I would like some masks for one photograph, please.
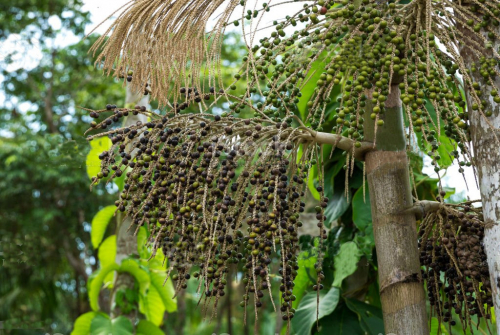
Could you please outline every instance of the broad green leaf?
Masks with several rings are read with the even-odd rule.
[[[320,331],[314,334],[317,335],[366,335],[361,327],[359,322],[358,315],[350,310],[346,305],[341,305],[331,314],[324,317],[320,322]]]
[[[98,315],[100,315],[100,313],[92,311],[83,314],[78,317],[75,322],[73,331],[72,331],[70,335],[89,335],[91,330],[91,323],[94,318]]]
[[[124,259],[121,264],[118,270],[121,272],[126,272],[130,274],[138,281],[140,293],[144,295],[147,291],[150,286],[150,278],[149,273],[142,269],[137,260],[131,259]]]
[[[156,289],[162,301],[166,311],[170,313],[177,311],[177,301],[174,297],[175,293],[175,289],[172,282],[170,278],[163,284],[167,275],[164,272],[158,273],[151,271],[150,274],[151,282],[151,286]]]
[[[154,286],[150,286],[148,291],[146,295],[140,295],[139,306],[140,312],[144,314],[149,321],[158,326],[162,323],[165,311],[165,307],[162,301],[160,294]]]
[[[363,189],[361,186],[356,192],[352,200],[353,221],[357,228],[361,230],[365,230],[367,226],[372,224],[372,219],[370,198],[367,186],[365,192],[365,200],[363,194]]]
[[[430,335],[439,335],[448,334],[448,332],[445,327],[444,324],[439,325],[439,321],[436,317],[432,317],[430,323]]]
[[[335,153],[333,159],[337,158],[339,160],[335,161],[333,165],[329,164],[325,167],[325,196],[331,198],[333,197],[334,192],[335,178],[342,169],[345,164],[346,158],[345,156],[334,157],[339,155],[336,155]],[[328,161],[328,158],[325,158],[325,161]]]
[[[306,118],[309,112],[307,108],[307,103],[310,99],[314,93],[316,88],[317,82],[321,75],[324,70],[324,63],[318,60],[312,64],[311,69],[308,73],[312,75],[309,77],[307,77],[308,82],[303,87],[301,90],[302,97],[297,105],[298,108],[303,120]]]
[[[131,322],[125,316],[120,316],[112,320],[108,318],[101,315],[97,315],[92,321],[91,326],[91,335],[133,335],[133,327]]]
[[[147,232],[145,226],[141,226],[137,234],[137,251],[141,258],[149,258],[150,254],[146,247],[147,236]]]
[[[91,149],[87,155],[86,160],[87,173],[90,179],[94,177],[100,172],[101,166],[101,161],[98,156],[104,151],[111,149],[112,144],[111,140],[105,136],[95,139],[90,142]]]
[[[451,157],[451,152],[456,149],[456,142],[452,140],[445,135],[441,135],[439,138],[440,145],[438,149],[438,152],[441,158],[438,162],[439,166],[442,168],[446,168],[452,165],[453,161]]]
[[[94,217],[91,224],[91,238],[92,244],[95,249],[98,248],[103,238],[106,231],[107,227],[113,216],[115,212],[116,208],[115,206],[106,206],[97,213]]]
[[[111,235],[103,241],[98,250],[98,260],[99,258],[101,268],[107,267],[109,264],[115,263],[116,253],[116,235]],[[111,284],[114,278],[114,272],[110,272],[104,279],[104,285],[106,286]]]
[[[358,300],[349,298],[345,300],[348,308],[352,311],[358,314],[359,318],[360,324],[364,331],[369,335],[377,335],[384,332],[384,326],[382,313],[381,309],[367,304]]]
[[[328,292],[320,291],[319,300],[319,305],[317,302],[317,292],[313,291],[304,296],[292,320],[292,333],[298,335],[309,335],[312,327],[316,322],[318,320],[334,311],[339,301],[339,288],[331,287]]]
[[[98,258],[100,262],[102,268],[103,268],[115,262],[116,254],[116,235],[111,235],[104,240],[100,246],[98,250]]]
[[[344,279],[356,271],[358,262],[361,255],[357,245],[353,242],[347,242],[341,245],[339,253],[335,256],[334,261],[334,265],[335,269],[334,274],[334,281],[332,285],[336,287],[340,287]]]
[[[140,320],[137,326],[136,331],[138,334],[141,333],[147,335],[164,335],[164,333],[158,326],[151,322],[147,320]]]
[[[147,257],[141,257],[140,261],[143,266],[148,268],[150,270],[158,270],[165,271],[166,266],[167,262],[166,263],[165,257],[162,250],[161,249],[157,249],[156,254],[154,258],[150,259],[149,258],[151,254],[147,248],[144,248],[142,252],[143,252],[143,255],[147,255]]]
[[[345,195],[345,185],[334,185],[334,195],[330,198],[324,213],[326,217],[325,224],[330,229],[332,222],[336,220],[342,216],[346,212],[349,207],[348,199]]]
[[[99,310],[98,300],[100,291],[103,284],[104,280],[109,273],[113,271],[118,270],[119,266],[114,262],[106,267],[100,269],[89,285],[89,290],[88,294],[91,308],[95,311]]]
[[[316,284],[316,277],[317,275],[314,266],[317,261],[317,255],[314,248],[310,250],[301,251],[298,257],[298,268],[297,275],[294,281],[294,288],[293,292],[297,299],[293,302],[293,306],[295,309],[299,305],[302,298],[309,285]]]

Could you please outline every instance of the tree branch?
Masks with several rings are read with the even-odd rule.
[[[370,142],[361,142],[361,147],[355,147],[355,141],[346,137],[340,135],[322,132],[318,132],[308,129],[311,134],[305,134],[301,136],[303,138],[307,140],[315,142],[319,144],[328,144],[345,151],[350,152],[354,151],[354,157],[360,161],[364,161],[364,157],[367,152],[377,149],[374,144]]]
[[[417,219],[422,219],[427,213],[437,211],[443,204],[439,202],[435,201],[431,201],[423,200],[422,201],[418,201],[413,204],[413,206],[401,212],[401,214],[414,214]]]
[[[346,137],[340,135],[322,132],[318,132],[311,129],[304,125],[304,124],[298,116],[294,115],[293,116],[300,125],[299,129],[303,129],[309,132],[309,135],[300,136],[305,139],[313,141],[319,144],[329,144],[335,147],[345,151],[352,152],[354,148],[354,156],[357,160],[362,161],[364,160],[364,156],[368,151],[375,150],[376,148],[375,144],[371,142],[361,142],[361,147],[357,148],[355,146],[355,141]]]

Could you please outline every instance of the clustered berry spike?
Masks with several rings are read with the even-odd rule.
[[[153,113],[140,106],[135,109],[120,109],[113,107],[91,112],[94,117],[106,112],[112,115],[105,120],[122,115],[144,113],[151,117],[151,121],[109,131],[88,137],[111,136],[112,147],[100,155],[101,171],[94,179],[94,183],[107,176],[111,179],[126,174],[124,190],[116,204],[118,210],[130,217],[136,231],[143,225],[149,229],[153,256],[160,248],[169,261],[168,272],[178,290],[187,288],[187,282],[192,276],[200,281],[204,299],[215,302],[223,295],[229,266],[240,263],[246,271],[243,281],[247,287],[243,305],[247,304],[250,294],[255,295],[254,304],[258,308],[266,290],[270,292],[270,264],[274,258],[280,263],[282,301],[281,308],[284,321],[293,318],[294,312],[292,308],[294,279],[297,273],[298,232],[302,224],[299,217],[305,206],[303,201],[307,187],[306,179],[309,168],[317,154],[316,145],[304,147],[302,157],[298,157],[299,144],[303,142],[304,130],[289,127],[288,123],[267,123],[259,119],[242,119],[205,114],[175,114],[168,117]],[[320,240],[326,239],[324,208],[329,200],[323,196],[316,210]],[[319,270],[317,289],[321,289],[324,276]],[[102,122],[93,128],[107,128],[107,122]]]
[[[453,314],[457,315],[465,334],[468,327],[472,333],[474,332],[471,317],[476,316],[479,321],[483,317],[488,323],[491,319],[490,309],[493,307],[492,290],[486,256],[482,243],[484,235],[484,224],[481,208],[473,207],[471,201],[462,204],[442,206],[438,211],[428,214],[420,224],[419,237],[420,261],[423,267],[422,275],[427,284],[428,297],[432,310],[437,314],[439,321],[453,326],[458,322],[453,319]]]

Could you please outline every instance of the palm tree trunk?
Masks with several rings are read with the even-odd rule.
[[[428,335],[425,295],[421,275],[417,242],[416,220],[414,214],[401,214],[404,210],[412,206],[413,202],[411,191],[408,160],[406,152],[406,141],[399,89],[397,85],[393,85],[386,103],[386,111],[381,116],[385,123],[383,127],[378,127],[375,139],[374,121],[365,122],[365,140],[376,142],[377,150],[368,152],[365,157],[366,170],[370,194],[375,242],[378,262],[379,286],[386,333],[392,333],[400,335]]]
[[[487,258],[493,295],[492,296],[496,315],[500,315],[500,152],[499,148],[500,134],[500,105],[494,102],[493,98],[489,93],[491,88],[486,91],[482,99],[487,103],[484,110],[492,111],[493,115],[487,118],[474,111],[469,111],[470,131],[474,155],[474,165],[477,171],[483,209],[483,214],[486,225],[484,233],[484,247]],[[464,46],[459,52],[470,69],[478,60],[476,55]],[[489,85],[477,71],[470,74],[475,82],[479,83],[482,89],[486,90]],[[478,39],[463,27],[458,27],[464,35],[477,41]],[[470,107],[473,102],[470,92],[466,89],[466,94]],[[500,87],[500,77],[494,80],[495,87]],[[500,322],[497,321],[497,334],[500,334]],[[500,43],[496,42],[494,48],[498,49]],[[499,34],[500,29],[496,29]]]

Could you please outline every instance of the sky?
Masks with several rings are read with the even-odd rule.
[[[83,10],[88,10],[91,14],[92,24],[87,27],[86,33],[90,33],[97,25],[104,21],[106,21],[95,30],[100,34],[104,33],[112,21],[111,19],[105,20],[115,11],[130,2],[127,0],[115,0],[111,1],[103,0],[84,0],[84,5]],[[480,199],[480,194],[475,181],[472,168],[465,168],[465,180],[458,171],[458,165],[456,164],[448,168],[443,179],[444,186],[453,187],[456,189],[456,193],[461,193],[468,196],[470,200]],[[271,25],[273,20],[278,20],[283,19],[288,15],[293,15],[303,6],[303,2],[299,2],[295,3],[287,1],[287,4],[279,7],[279,9],[271,9],[270,13],[265,15],[260,27],[265,27]],[[19,67],[30,68],[36,66],[41,56],[41,51],[35,49],[29,53],[31,57],[26,57],[21,53],[16,63],[12,65],[8,70],[14,70]],[[58,46],[63,46],[72,44],[78,42],[78,38],[69,34],[63,34],[53,42]],[[0,60],[2,57],[2,49],[20,46],[16,41],[18,37],[14,36],[10,36],[7,41],[0,46]],[[430,159],[427,159],[424,172],[433,177],[437,177],[430,163]],[[257,32],[254,40],[258,43],[259,39],[269,34],[271,28],[262,30]],[[56,30],[60,22],[58,18],[54,16],[50,22]],[[247,0],[247,8],[253,9],[255,4],[256,0]],[[272,1],[267,0],[266,2],[271,6],[282,1]],[[230,30],[236,30],[241,31],[241,26],[237,27],[231,26]],[[261,8],[263,1],[257,0],[257,8]],[[239,8],[234,15],[235,17],[241,15]],[[0,104],[2,104],[4,99],[0,91]],[[222,7],[220,11],[215,13],[214,18],[224,9]],[[442,177],[444,171],[440,171]],[[0,83],[2,79],[0,75]]]

